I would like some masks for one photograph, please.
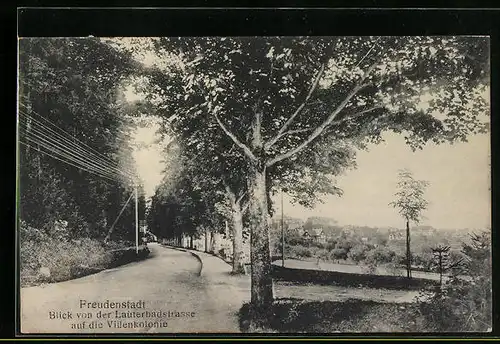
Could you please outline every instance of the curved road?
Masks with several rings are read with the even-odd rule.
[[[202,253],[204,264],[202,271],[200,261],[188,252],[163,247],[158,244],[148,244],[152,254],[146,260],[132,263],[113,269],[105,270],[96,274],[69,281],[21,289],[20,299],[21,305],[21,330],[22,334],[37,333],[173,333],[219,332],[232,333],[239,332],[237,313],[242,304],[249,296],[247,281],[230,275],[230,267],[219,259]],[[113,302],[131,302],[143,308],[115,309],[107,308],[106,300]],[[103,303],[100,308],[92,308],[92,302]],[[120,320],[126,327],[120,328]],[[77,313],[83,313],[79,318]],[[133,314],[127,311],[138,312]]]

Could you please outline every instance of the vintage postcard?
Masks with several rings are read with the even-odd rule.
[[[488,332],[492,329],[490,155],[490,39],[486,36],[258,36],[250,37],[100,37],[19,38],[18,95],[18,220],[17,235],[20,334],[279,333],[361,333]]]

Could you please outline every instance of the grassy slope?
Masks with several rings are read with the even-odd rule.
[[[77,278],[131,262],[148,256],[148,250],[143,247],[137,257],[134,248],[130,248],[130,244],[126,242],[118,242],[105,246],[100,241],[92,239],[68,240],[58,240],[44,236],[43,240],[25,240],[20,242],[20,279],[21,287],[33,286],[45,283],[54,283]]]

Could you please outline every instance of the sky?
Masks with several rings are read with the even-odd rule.
[[[158,127],[156,124],[150,127],[137,128],[134,138],[138,148],[135,148],[133,155],[138,172],[143,182],[143,185],[146,198],[150,197],[154,194],[156,186],[159,185],[162,178],[162,172],[164,168],[162,153],[160,145],[155,141],[157,140],[156,131]]]
[[[348,171],[337,179],[338,185],[344,192],[343,196],[324,196],[324,204],[319,204],[313,210],[287,203],[288,197],[284,196],[284,213],[294,217],[305,218],[312,216],[334,217],[340,224],[401,227],[404,223],[397,213],[397,211],[388,205],[394,198],[396,187],[398,170],[404,168],[411,170],[415,178],[431,182],[424,195],[430,204],[428,208],[423,214],[425,218],[421,223],[439,228],[459,228],[482,229],[490,226],[490,140],[489,135],[480,135],[470,138],[469,143],[459,143],[452,145],[429,145],[421,151],[412,152],[404,143],[404,138],[395,134],[386,134],[384,143],[371,147],[369,151],[359,151],[357,158],[358,169]]]

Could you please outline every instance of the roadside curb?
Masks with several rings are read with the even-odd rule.
[[[188,250],[185,250],[185,251],[190,253],[193,256],[199,261],[201,266],[199,271],[198,274],[200,276],[202,275],[203,269],[203,261],[200,256],[193,252]]]
[[[230,266],[231,266],[233,265],[221,257],[213,253],[207,252],[202,252],[213,257],[215,257],[221,260],[225,263],[229,265]]]
[[[200,269],[198,273],[198,277],[202,275],[203,267],[203,261],[200,256],[193,252],[187,249],[182,248],[168,245],[163,245],[163,246],[176,250],[189,253],[197,259],[200,263]]]

